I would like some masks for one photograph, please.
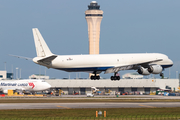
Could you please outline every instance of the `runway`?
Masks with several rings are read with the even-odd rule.
[[[138,103],[132,103],[134,102],[126,103],[108,103],[104,102],[102,103],[1,103],[0,106],[0,110],[13,109],[67,109],[84,108],[151,108],[168,107],[180,107],[180,102],[156,102]]]

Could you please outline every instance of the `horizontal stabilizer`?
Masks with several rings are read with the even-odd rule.
[[[32,60],[32,58],[31,58],[20,56],[8,54],[11,56],[24,59],[29,60],[33,61]]]
[[[54,60],[57,56],[58,55],[54,55],[47,57],[37,61],[38,62],[48,65],[51,64],[52,60]]]

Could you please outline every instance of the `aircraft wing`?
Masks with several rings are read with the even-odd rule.
[[[32,60],[32,58],[31,58],[20,56],[8,54],[11,56],[24,59],[29,60],[33,61]]]
[[[139,65],[140,66],[147,68],[148,67],[150,63],[161,61],[163,60],[161,59],[156,59],[158,60],[154,60],[140,63],[128,65],[119,66],[111,68],[108,68],[105,72],[105,74],[109,73],[113,73],[123,70],[128,70],[137,69]]]
[[[54,60],[57,56],[58,55],[53,55],[39,60],[37,61],[40,62],[44,64],[49,65],[53,59]]]

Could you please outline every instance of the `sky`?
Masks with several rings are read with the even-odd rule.
[[[33,74],[45,74],[53,78],[88,78],[88,73],[70,73],[53,69],[48,69],[42,66],[40,66],[30,61],[10,56],[8,54],[23,56],[31,58],[36,57],[36,53],[32,31],[32,28],[38,28],[53,54],[67,55],[89,54],[88,41],[88,36],[87,23],[85,17],[85,12],[88,8],[87,6],[90,4],[91,0],[31,0],[7,0],[5,1],[1,1],[0,6],[0,70],[6,70],[14,73],[14,78],[27,78]],[[174,63],[173,67],[164,71],[165,77],[176,78],[178,73],[180,72],[180,21],[180,0],[174,0],[173,1],[167,0],[113,0],[114,1],[106,0],[97,0],[101,10],[104,12],[101,24],[100,39],[100,54],[127,53],[162,53],[167,55]],[[102,78],[109,78],[112,74],[107,74],[101,73]],[[121,75],[131,72],[136,72],[135,70],[133,71],[120,71]],[[158,78],[159,74],[154,76]]]

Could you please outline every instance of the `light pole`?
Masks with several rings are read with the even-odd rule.
[[[13,67],[13,64],[12,67],[12,79],[14,79]]]
[[[70,72],[69,74],[69,80],[70,78]]]
[[[20,76],[19,78],[21,79],[21,68],[19,69],[20,71],[19,75],[20,73]]]
[[[176,71],[176,77],[178,80],[178,71]]]
[[[16,69],[16,79],[18,79],[18,66]]]
[[[4,62],[5,72],[6,70],[6,62]]]
[[[44,71],[45,73],[45,77],[46,75],[46,67]]]

